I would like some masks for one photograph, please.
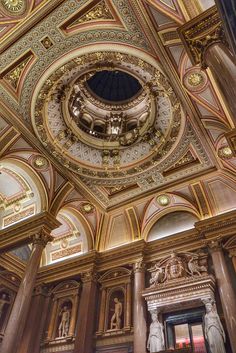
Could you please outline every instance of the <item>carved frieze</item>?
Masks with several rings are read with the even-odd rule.
[[[205,298],[214,298],[214,288],[215,282],[214,277],[208,274],[207,259],[207,254],[203,253],[172,253],[171,255],[157,262],[147,270],[152,273],[149,282],[151,286],[143,291],[143,296],[147,302],[149,311],[159,308],[163,311],[180,309],[180,302],[182,307],[193,307],[201,304],[201,300]]]

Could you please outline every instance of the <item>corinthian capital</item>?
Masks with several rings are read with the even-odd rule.
[[[41,232],[36,234],[32,237],[32,241],[33,245],[36,244],[42,245],[44,247],[46,246],[48,242],[50,242],[54,239],[53,236],[52,236],[46,232],[42,231]]]
[[[142,272],[145,271],[145,267],[146,267],[144,262],[142,258],[140,259],[136,262],[133,264],[133,267],[134,273],[138,272]]]
[[[85,272],[84,271],[81,275],[81,279],[83,283],[90,282],[90,281],[94,281],[96,282],[98,277],[96,272],[92,269],[90,270],[89,270]]]
[[[223,27],[216,7],[213,7],[208,10],[193,19],[182,26],[179,30],[180,37],[188,53],[191,60],[194,65],[201,64],[202,68],[206,68],[207,66],[205,59],[205,54],[208,47],[215,43],[220,42],[226,43]]]

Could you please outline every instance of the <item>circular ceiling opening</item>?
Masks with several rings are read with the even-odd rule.
[[[90,78],[87,82],[87,84],[91,91],[98,97],[110,102],[119,102],[128,100],[136,96],[140,91],[142,87],[137,79],[125,72],[117,70],[113,71],[104,70],[98,72]]]

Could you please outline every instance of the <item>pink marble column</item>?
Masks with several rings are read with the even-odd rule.
[[[31,256],[27,265],[25,271],[23,278],[16,297],[11,313],[5,332],[3,340],[1,347],[1,352],[8,353],[16,353],[20,345],[22,338],[23,331],[27,320],[32,295],[35,284],[35,282],[40,261],[43,250],[49,240],[51,240],[51,237],[47,235],[43,233],[35,236],[33,240],[33,246]]]
[[[78,318],[76,332],[74,353],[94,353],[93,346],[94,346],[93,341],[93,337],[95,330],[96,309],[97,291],[97,285],[96,276],[93,271],[88,271],[82,275],[82,282],[83,282],[81,295],[80,299],[79,308]]]
[[[146,306],[144,298],[142,296],[142,292],[145,288],[145,267],[142,261],[141,261],[134,264],[134,298],[133,317],[134,323],[133,321],[134,331],[134,353],[146,353],[146,340],[147,340],[146,336],[147,332],[146,319]]]
[[[236,298],[233,287],[232,288],[231,280],[225,260],[223,251],[221,247],[218,242],[213,242],[209,244],[210,250],[213,262],[217,283],[222,305],[223,310],[227,328],[230,340],[233,353],[236,353]]]
[[[231,113],[235,125],[236,127],[236,98],[236,58],[232,54],[228,48],[222,43],[216,42],[208,47],[205,52],[204,56],[205,64],[209,67],[220,90],[227,106]]]
[[[47,289],[44,285],[39,285],[41,286],[36,287],[32,298],[29,313],[24,330],[23,335],[20,346],[17,353],[34,353],[39,352],[40,348],[40,343],[42,336],[42,327],[41,322],[44,318],[45,310],[47,313],[47,309],[45,306],[48,294]]]

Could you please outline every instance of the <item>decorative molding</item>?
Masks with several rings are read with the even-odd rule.
[[[226,43],[223,29],[221,21],[216,7],[214,6],[209,9],[185,24],[178,29],[179,34],[182,41],[193,64],[194,65],[201,64],[202,68],[206,68],[207,66],[204,56],[205,56],[205,53],[209,46],[218,42],[222,42]]]
[[[28,218],[19,222],[0,231],[0,253],[9,251],[9,250],[32,242],[32,236],[42,233],[42,238],[49,236],[52,230],[60,226],[60,222],[56,220],[56,218],[46,211],[31,217],[29,222]]]

